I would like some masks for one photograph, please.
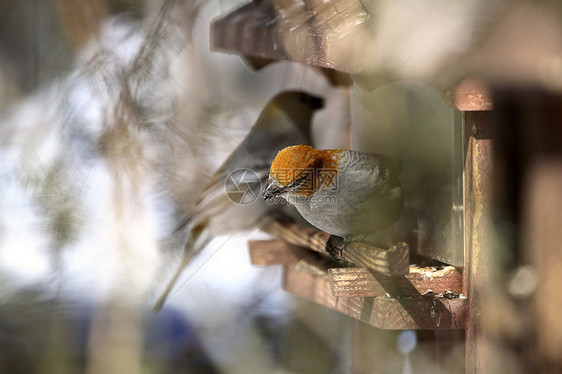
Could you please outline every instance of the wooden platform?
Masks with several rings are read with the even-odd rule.
[[[310,301],[338,311],[366,323],[381,329],[461,329],[465,327],[467,311],[466,298],[461,294],[462,286],[461,274],[454,267],[434,268],[421,268],[414,265],[409,267],[408,274],[401,276],[386,276],[362,267],[351,267],[295,245],[279,240],[249,242],[250,257],[253,265],[282,265],[284,270],[283,274],[283,288],[293,294]]]
[[[381,328],[465,328],[466,335],[457,335],[452,345],[465,338],[467,373],[515,369],[545,373],[561,372],[560,344],[562,337],[558,303],[552,297],[559,284],[560,208],[560,112],[562,82],[560,78],[561,8],[554,2],[547,2],[538,7],[526,2],[482,3],[479,12],[465,12],[471,46],[449,49],[445,63],[435,63],[419,77],[419,69],[399,75],[400,79],[425,79],[451,106],[462,112],[462,144],[455,144],[455,149],[462,150],[463,203],[452,207],[463,214],[464,269],[447,267],[432,269],[420,268],[408,264],[390,278],[382,275],[393,259],[380,268],[350,267],[320,259],[318,255],[281,242],[250,243],[252,259],[258,265],[281,264],[284,268],[284,288],[297,295]],[[366,28],[371,32],[391,31],[406,20],[437,15],[436,9],[427,3],[427,13],[419,12],[420,8],[405,8],[385,18],[377,3],[354,0],[263,0],[252,2],[212,23],[211,49],[239,55],[256,69],[277,60],[291,61],[346,74],[362,91],[369,92],[392,80],[394,71],[372,55],[355,57],[337,50],[350,40],[364,40],[358,47],[371,46]],[[354,328],[354,373],[372,372],[379,353],[362,326]],[[510,294],[506,282],[513,276],[529,270],[529,264],[538,272],[537,291],[526,299]],[[448,24],[452,17],[443,17],[410,32],[417,35],[427,35],[430,42],[440,21]],[[507,240],[498,245],[491,223],[494,206],[502,209],[493,218]],[[420,246],[419,255],[447,262],[443,257],[433,256],[427,246]],[[383,71],[362,69],[368,59]],[[388,43],[386,48],[394,48],[405,43]],[[413,43],[415,49],[423,49],[422,43]]]

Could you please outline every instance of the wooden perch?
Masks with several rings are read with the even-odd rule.
[[[459,293],[458,294],[462,293],[462,275],[454,266],[447,266],[441,269],[433,267],[426,267],[422,268],[415,265],[410,265],[409,273],[401,277],[390,277],[374,274],[366,268],[360,267],[329,268],[328,272],[333,296],[350,297],[370,297],[381,296],[387,294],[403,296],[417,296],[431,292],[435,294],[442,294],[447,291]]]
[[[312,254],[309,250],[303,248],[286,242],[282,240],[256,240],[248,242],[251,264],[265,266],[274,265],[290,265]]]
[[[409,246],[405,243],[399,243],[388,249],[383,249],[370,246],[357,242],[353,242],[345,244],[341,239],[315,229],[303,226],[295,223],[276,220],[270,220],[262,226],[262,230],[295,245],[307,248],[322,254],[331,256],[337,259],[342,259],[367,268],[382,274],[390,276],[403,275],[408,273],[409,269]]]
[[[409,248],[407,243],[402,242],[398,243],[386,250],[369,246],[358,242],[353,242],[348,244],[342,249],[341,254],[342,258],[353,263],[367,268],[388,276],[395,276],[407,274],[409,270]]]
[[[327,273],[328,269],[344,266],[342,262],[338,262],[327,256],[324,256],[316,252],[289,243],[283,240],[254,240],[248,242],[251,264],[261,266],[282,265],[286,266],[295,264],[298,262],[305,262],[321,268]]]
[[[283,287],[287,291],[307,300],[335,310],[374,326],[383,329],[447,329],[464,327],[467,303],[465,298],[455,294],[453,298],[448,299],[440,295],[447,290],[459,292],[462,288],[458,271],[451,266],[440,270],[410,266],[411,274],[403,277],[389,277],[378,274],[373,275],[367,268],[357,268],[341,267],[343,263],[334,261],[328,257],[281,240],[261,241],[249,241],[250,258],[254,265],[283,265],[284,271]],[[349,276],[355,272],[356,278],[350,281],[355,285],[344,284],[343,274]],[[366,295],[373,296],[373,282],[378,282],[378,289],[376,297],[361,297]],[[431,285],[433,293],[422,296],[427,290],[423,286]],[[334,279],[339,288],[339,294],[334,292]],[[401,297],[388,297],[392,296],[401,294]],[[313,230],[317,234],[323,234]]]
[[[462,329],[465,325],[467,310],[467,301],[463,296],[450,299],[425,297],[391,298],[386,296],[370,297],[339,297],[332,295],[330,283],[326,270],[321,266],[308,264],[304,259],[293,265],[285,267],[284,278],[284,289],[298,296],[310,301],[338,311],[354,318],[381,329]]]

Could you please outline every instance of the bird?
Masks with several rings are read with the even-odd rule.
[[[161,309],[183,270],[194,256],[198,253],[216,236],[234,233],[253,228],[268,211],[279,208],[279,205],[269,203],[260,199],[262,188],[268,176],[269,168],[278,150],[287,146],[311,142],[311,124],[314,113],[324,107],[324,99],[302,91],[285,91],[276,95],[267,103],[246,137],[217,170],[202,193],[191,215],[176,230],[188,230],[189,232],[182,259],[176,271],[153,307],[153,311],[157,312]]]
[[[262,197],[267,200],[277,197],[283,198],[290,204],[295,206],[304,219],[317,228],[331,235],[342,237],[347,242],[358,240],[372,244],[380,245],[381,236],[377,235],[393,225],[400,217],[404,204],[404,193],[399,177],[402,167],[402,160],[378,154],[342,149],[319,150],[307,145],[296,145],[287,147],[279,151],[270,168],[269,176]]]

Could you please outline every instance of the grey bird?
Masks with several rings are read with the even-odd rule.
[[[342,237],[348,241],[357,240],[379,245],[390,245],[386,237],[378,234],[394,224],[400,217],[403,207],[403,189],[398,178],[403,161],[382,155],[342,149],[319,150],[306,145],[298,145],[285,148],[279,152],[271,166],[270,175],[262,197],[267,200],[277,195],[295,206],[304,219],[317,228],[330,234]],[[381,243],[381,238],[385,238],[385,243]]]

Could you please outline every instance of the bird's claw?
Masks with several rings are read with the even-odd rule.
[[[326,251],[334,260],[339,261],[344,260],[342,254],[348,242],[345,238],[333,235],[330,236],[326,244]]]

